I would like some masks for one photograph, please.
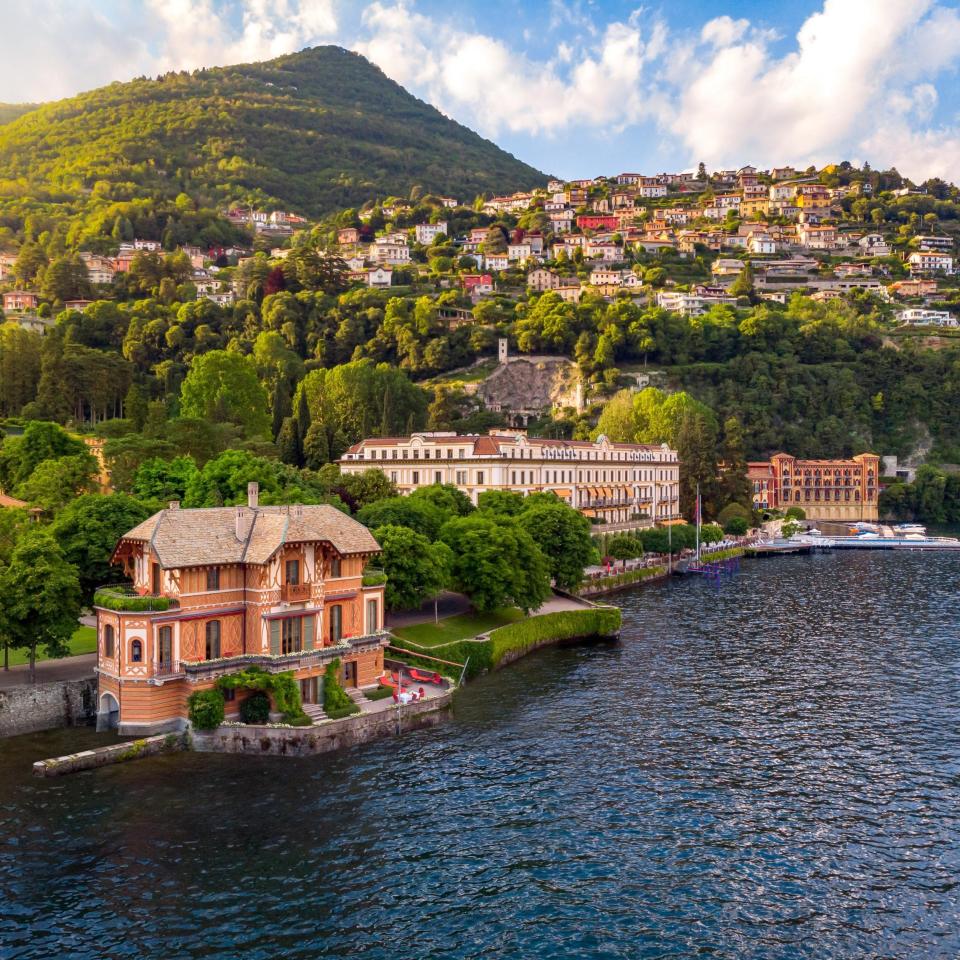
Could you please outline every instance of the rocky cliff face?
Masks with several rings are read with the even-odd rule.
[[[558,406],[571,406],[578,410],[582,408],[582,390],[577,369],[573,363],[561,357],[524,357],[513,359],[497,368],[476,391],[489,409],[511,413],[534,414]]]

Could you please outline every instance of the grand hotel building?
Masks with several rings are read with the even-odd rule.
[[[777,453],[769,461],[748,463],[748,476],[752,485],[754,509],[772,508],[785,510],[793,506],[802,508],[808,519],[826,521],[877,521],[878,515],[880,457],[867,452],[846,460],[801,460],[785,453]]]
[[[491,430],[488,435],[460,435],[450,432],[428,432],[400,438],[369,438],[351,446],[339,462],[343,473],[359,473],[371,469],[381,469],[403,494],[436,483],[456,485],[476,504],[479,493],[489,490],[508,490],[524,494],[549,490],[584,514],[606,523],[621,523],[637,520],[640,526],[679,518],[679,464],[676,451],[665,445],[615,443],[602,436],[595,441],[531,438],[520,430]]]

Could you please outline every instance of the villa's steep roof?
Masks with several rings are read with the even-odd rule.
[[[265,563],[285,543],[327,541],[342,555],[377,552],[381,549],[367,528],[331,505],[295,505],[188,509],[172,508],[156,513],[124,535],[120,540],[150,542],[164,569],[213,564],[247,563]]]

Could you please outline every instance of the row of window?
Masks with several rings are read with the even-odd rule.
[[[303,651],[305,639],[308,648],[313,645],[314,616],[304,617],[291,617],[271,621],[271,645],[278,647],[271,652],[285,654]],[[220,620],[210,620],[205,623],[205,660],[221,658],[222,625]],[[157,660],[160,665],[172,662],[172,626],[164,625],[157,630]],[[334,604],[329,607],[330,638],[335,644],[343,638],[343,612],[341,604]],[[373,633],[378,629],[377,600],[368,598],[365,611],[367,633]],[[115,656],[116,641],[114,625],[106,624],[104,628],[104,656],[109,660]],[[136,638],[131,644],[131,662],[142,662],[143,656],[142,642]]]
[[[517,448],[508,450],[507,456],[512,459],[562,459],[620,461],[650,461],[659,459],[659,454],[647,451],[617,451],[601,455],[600,451],[582,451],[559,448],[545,448],[540,450]],[[420,460],[421,448],[412,448],[409,452],[394,448],[388,452],[385,448],[379,451],[379,460],[407,459],[408,454],[411,459]],[[438,450],[423,449],[423,460],[444,459],[444,451]],[[445,459],[466,459],[467,451],[463,449],[456,450],[446,448]],[[369,450],[371,460],[378,460],[377,450]]]

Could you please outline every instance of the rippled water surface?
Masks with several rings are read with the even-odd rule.
[[[960,556],[862,554],[754,561],[719,586],[687,580],[618,596],[625,618],[622,644],[543,652],[467,688],[457,700],[455,721],[441,728],[314,760],[255,759],[188,755],[153,759],[51,781],[33,781],[28,762],[88,743],[95,735],[70,730],[0,742],[0,957],[93,958],[523,957],[952,958],[960,954],[960,732],[957,702],[960,671]]]

